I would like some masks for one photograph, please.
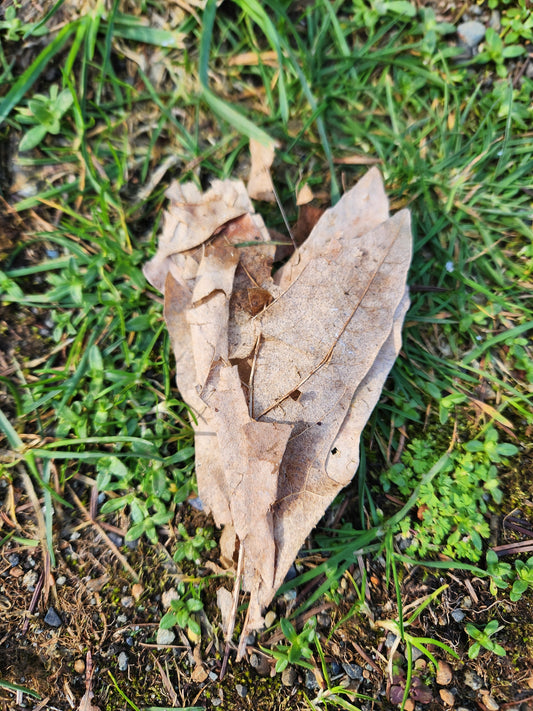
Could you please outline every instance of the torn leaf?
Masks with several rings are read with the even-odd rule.
[[[360,436],[401,346],[401,327],[409,303],[406,286],[412,243],[409,213],[406,209],[390,217],[380,172],[374,167],[335,206],[324,213],[305,242],[273,276],[272,267],[275,249],[260,217],[254,211],[243,185],[234,181],[216,181],[205,195],[189,184],[169,188],[170,203],[156,256],[144,267],[148,280],[164,292],[164,313],[176,358],[177,385],[193,414],[199,495],[219,526],[224,526],[224,556],[235,559],[237,546],[243,559],[243,588],[251,594],[246,628],[261,626],[263,609],[269,604],[308,534],[341,489],[349,483],[357,469]]]

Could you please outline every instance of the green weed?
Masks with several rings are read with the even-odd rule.
[[[515,445],[498,442],[498,432],[493,428],[489,428],[481,440],[474,440],[458,446],[450,455],[449,461],[432,481],[421,487],[417,503],[419,521],[413,521],[407,518],[400,522],[400,528],[406,539],[410,541],[406,552],[424,556],[431,552],[443,553],[453,559],[464,559],[476,562],[482,557],[483,539],[489,538],[490,530],[485,515],[489,508],[491,499],[494,503],[501,503],[502,493],[499,487],[496,466],[504,458],[516,454],[518,450]],[[420,476],[437,457],[435,441],[429,437],[425,439],[416,439],[408,445],[400,463],[394,465],[380,477],[384,490],[388,492],[393,484],[403,496],[411,493]]]
[[[40,144],[47,134],[59,135],[61,127],[61,121],[72,105],[74,99],[69,89],[65,89],[60,92],[56,83],[50,87],[49,95],[35,94],[28,102],[27,107],[17,107],[17,119],[20,123],[32,125],[32,128],[25,132],[19,146],[19,151],[28,151]]]
[[[194,585],[190,584],[187,588],[183,582],[178,585],[179,597],[170,601],[170,609],[162,618],[160,622],[160,628],[167,629],[177,626],[187,631],[194,638],[199,638],[201,635],[201,628],[199,623],[195,614],[203,610],[203,606],[198,589]]]
[[[482,630],[468,622],[465,628],[467,632],[475,641],[469,648],[468,653],[469,658],[474,659],[478,656],[482,648],[499,656],[505,656],[506,652],[504,648],[495,642],[492,638],[498,631],[502,629],[497,620],[490,620]]]
[[[182,540],[178,541],[173,558],[178,563],[185,559],[199,564],[201,561],[201,554],[209,551],[216,547],[216,543],[212,538],[212,529],[199,527],[195,531],[194,536],[189,535],[183,524],[179,523],[177,527],[177,532]]]
[[[264,652],[268,653],[276,659],[275,671],[279,673],[286,669],[289,664],[297,665],[310,670],[314,669],[315,665],[309,661],[313,656],[313,651],[311,645],[315,639],[316,635],[316,618],[308,619],[299,635],[287,618],[282,618],[280,621],[281,630],[290,644],[284,645],[279,644],[274,648],[270,650],[262,648]]]

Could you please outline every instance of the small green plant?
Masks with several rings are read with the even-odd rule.
[[[513,43],[520,40],[533,41],[533,15],[531,12],[531,8],[526,5],[527,0],[519,0],[515,7],[510,7],[504,10],[501,18],[502,32],[502,36],[505,41],[509,43]]]
[[[212,538],[212,530],[208,528],[197,527],[194,536],[190,536],[182,523],[179,523],[177,527],[180,536],[182,540],[177,543],[177,548],[173,556],[175,561],[179,562],[185,559],[199,564],[201,561],[201,552],[207,552],[217,546],[216,543]]]
[[[515,565],[517,577],[513,584],[510,594],[510,600],[514,602],[519,600],[524,593],[529,589],[533,589],[533,557],[531,557],[525,562],[519,559],[515,561]]]
[[[496,595],[498,589],[505,589],[509,586],[509,582],[513,575],[512,566],[508,563],[504,562],[500,562],[497,555],[493,550],[489,550],[486,555],[487,571],[490,577],[490,590],[493,595]]]
[[[6,41],[15,42],[19,41],[24,35],[42,36],[48,32],[47,26],[36,27],[33,23],[24,23],[17,15],[17,7],[14,3],[6,8],[4,14],[4,19],[0,21],[0,30],[4,30],[4,37]]]
[[[48,133],[55,135],[59,134],[61,127],[61,120],[71,107],[73,103],[73,97],[70,89],[65,89],[60,92],[57,84],[53,84],[50,88],[49,95],[35,94],[28,102],[27,107],[17,107],[17,118],[20,123],[34,125],[24,135],[19,144],[19,151],[26,151],[38,146]]]
[[[436,18],[435,11],[430,7],[420,8],[421,23],[419,28],[422,35],[422,50],[423,54],[430,57],[434,55],[442,36],[455,32],[456,28],[453,24],[449,23],[438,22]]]
[[[522,55],[525,51],[523,46],[516,44],[512,44],[506,45],[503,40],[494,28],[489,27],[486,32],[484,44],[481,52],[477,55],[473,61],[480,64],[485,64],[491,62],[495,62],[497,75],[503,78],[507,76],[507,68],[505,62],[508,59],[515,58]]]
[[[412,539],[407,551],[411,553],[416,552],[422,556],[431,552],[441,552],[453,559],[462,558],[477,562],[482,554],[482,540],[488,538],[490,531],[485,515],[489,508],[490,499],[499,504],[503,495],[498,485],[496,464],[519,451],[515,445],[498,442],[498,432],[492,427],[485,432],[483,439],[471,441],[459,446],[451,454],[448,462],[433,480],[421,486],[417,504],[418,521],[412,521],[407,517],[400,522],[401,533],[408,539]],[[389,491],[393,483],[403,496],[407,496],[413,491],[421,476],[437,459],[435,440],[430,437],[424,439],[415,439],[406,449],[400,461],[380,477],[385,491]]]
[[[468,635],[472,637],[475,641],[469,648],[468,655],[470,659],[475,659],[483,648],[500,656],[505,656],[506,652],[504,648],[491,639],[502,627],[498,625],[498,620],[490,620],[482,631],[471,623],[467,623],[465,628]]]
[[[178,584],[178,592],[180,596],[170,601],[170,609],[162,618],[160,622],[160,628],[167,629],[177,626],[185,630],[191,635],[196,638],[200,637],[201,633],[201,627],[194,614],[203,610],[203,604],[199,596],[199,591],[191,584],[186,588],[184,583]]]
[[[302,631],[298,634],[292,624],[285,617],[280,620],[281,630],[289,642],[289,645],[279,645],[274,649],[270,650],[261,648],[276,659],[275,672],[281,672],[290,664],[294,664],[310,670],[314,669],[315,665],[306,660],[313,659],[313,653],[311,646],[316,636],[316,619],[312,618],[306,622]]]
[[[507,589],[512,583],[512,587],[509,596],[511,601],[515,602],[521,599],[522,595],[529,589],[533,589],[533,556],[526,561],[518,559],[514,563],[515,567],[513,571],[511,564],[504,562],[500,562],[497,555],[494,551],[490,550],[486,554],[487,570],[490,576],[490,589],[492,594],[496,595],[498,589]]]

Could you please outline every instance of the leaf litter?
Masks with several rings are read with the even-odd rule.
[[[412,244],[409,211],[404,209],[391,217],[380,171],[372,167],[363,178],[321,217],[302,246],[273,274],[275,247],[242,182],[233,180],[215,181],[205,194],[193,184],[172,184],[166,194],[170,200],[156,254],[144,269],[147,280],[164,294],[164,315],[176,359],[177,387],[189,407],[195,434],[196,466],[199,496],[218,526],[225,527],[221,539],[222,557],[230,563],[239,558],[236,586],[251,594],[242,636],[263,625],[262,613],[272,600],[306,538],[340,490],[350,482],[359,464],[359,440],[401,346],[401,329],[409,301],[406,283]]]

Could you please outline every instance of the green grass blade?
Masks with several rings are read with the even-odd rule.
[[[216,13],[216,0],[208,0],[203,15],[199,62],[199,76],[202,87],[202,96],[215,115],[227,122],[239,132],[265,145],[269,145],[274,141],[268,134],[227,103],[215,95],[208,87],[208,72],[209,58]]]
[[[18,434],[6,416],[0,408],[0,428],[6,436],[9,444],[14,450],[19,451],[23,451],[24,445]]]
[[[175,31],[151,27],[145,24],[138,18],[132,16],[116,13],[112,30],[114,35],[120,38],[171,49],[180,49],[183,45],[183,41],[181,35]],[[103,24],[105,28],[107,33],[109,25]]]
[[[14,684],[10,682],[0,679],[0,687],[10,690],[10,691],[21,692],[30,696],[37,699],[41,699],[41,697],[38,693],[31,690],[26,687]]]
[[[289,113],[286,89],[284,76],[283,55],[281,45],[280,38],[269,16],[261,4],[255,0],[234,0],[241,8],[245,13],[249,15],[256,24],[261,28],[277,55],[279,66],[279,93],[280,109],[283,122],[287,124]]]

